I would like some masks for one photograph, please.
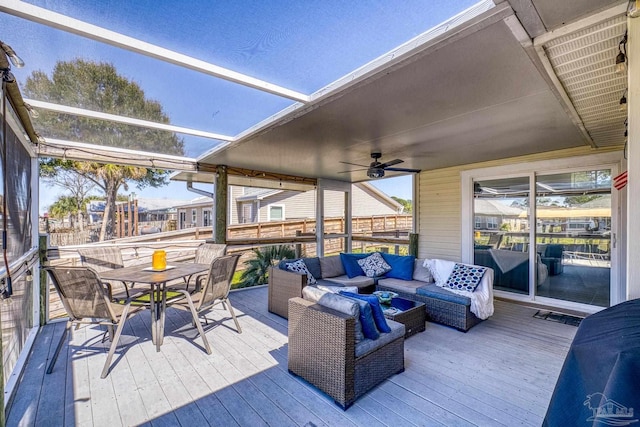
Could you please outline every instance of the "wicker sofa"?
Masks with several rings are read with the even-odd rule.
[[[307,275],[285,270],[284,263],[292,260],[284,260],[277,266],[269,268],[268,311],[288,319],[288,299],[296,297],[302,297],[302,290],[307,284]],[[375,290],[375,279],[362,276],[349,278],[345,271],[339,256],[320,257],[302,258],[320,285],[339,286],[354,286],[358,288],[360,293],[370,293]]]
[[[465,332],[482,321],[471,312],[471,302],[470,298],[447,291],[434,284],[431,276],[427,268],[423,267],[424,259],[415,259],[411,257],[403,257],[411,261],[411,270],[404,278],[390,277],[371,278],[360,276],[349,279],[339,264],[340,258],[336,256],[304,259],[310,266],[315,262],[319,263],[320,272],[314,273],[313,267],[308,268],[315,277],[320,277],[319,284],[330,285],[356,286],[360,288],[360,293],[376,290],[397,292],[400,297],[425,303],[426,320],[450,326]],[[287,271],[277,266],[270,269],[269,277],[268,310],[283,317],[288,318],[288,299],[302,296],[302,290],[307,284],[307,276],[299,273]],[[489,269],[485,279],[488,287],[493,285],[493,270]]]
[[[400,297],[425,303],[426,320],[453,327],[461,331],[465,332],[482,321],[471,310],[471,299],[463,295],[455,294],[434,284],[433,279],[427,268],[423,266],[425,259],[416,259],[415,262],[412,280],[402,280],[390,278],[381,278],[377,281],[376,290],[396,292]],[[486,286],[493,287],[493,270],[489,268],[482,279]]]
[[[327,394],[343,409],[347,409],[353,402],[372,388],[394,374],[404,372],[404,325],[391,321],[387,321],[394,327],[394,333],[389,335],[386,340],[379,338],[380,344],[376,345],[375,341],[356,343],[356,317],[324,306],[318,303],[300,298],[293,298],[288,301],[289,310],[288,337],[288,368],[290,373],[301,377]],[[364,354],[358,355],[358,349],[360,345],[370,346]]]

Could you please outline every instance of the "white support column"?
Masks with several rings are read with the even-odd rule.
[[[324,256],[324,188],[319,181],[316,191],[316,256]]]
[[[627,50],[628,72],[628,151],[627,218],[626,240],[627,244],[626,265],[626,299],[640,298],[640,220],[640,161],[640,18],[628,18],[628,37]]]
[[[350,185],[348,191],[345,191],[345,213],[344,217],[345,221],[345,230],[346,236],[344,240],[345,242],[345,251],[351,252],[352,248],[352,194],[351,187]]]

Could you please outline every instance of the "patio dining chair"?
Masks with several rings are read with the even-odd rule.
[[[220,303],[223,307],[229,311],[235,323],[238,333],[242,332],[241,328],[228,298],[232,280],[238,260],[241,255],[229,255],[216,258],[213,262],[204,281],[203,287],[194,293],[190,293],[185,290],[177,290],[186,297],[166,303],[176,308],[191,312],[193,318],[193,322],[202,337],[209,355],[211,351],[201,326],[199,316],[204,313],[205,324],[208,324],[206,313],[216,305]]]
[[[197,247],[195,254],[194,263],[205,264],[210,264],[217,258],[225,255],[227,244],[203,243]],[[202,286],[202,282],[207,277],[206,273],[188,277],[185,284],[185,290],[189,290],[189,285],[194,284],[194,291],[198,291]]]
[[[99,246],[95,247],[81,248],[77,249],[83,266],[91,268],[99,273],[106,271],[124,267],[124,264],[120,248],[116,246]],[[124,296],[122,292],[114,292],[111,282],[103,282],[107,287],[111,298],[119,299],[119,296],[126,298],[130,297],[128,285],[132,287],[134,285],[122,282],[124,289]]]
[[[51,373],[70,329],[73,324],[98,324],[107,326],[109,336],[111,340],[111,346],[100,378],[106,378],[109,372],[111,362],[126,320],[146,308],[141,305],[131,305],[131,299],[119,303],[113,302],[110,298],[97,272],[91,268],[83,267],[69,267],[60,266],[44,268],[49,274],[65,309],[69,315],[69,319],[46,372],[47,374]],[[116,329],[114,334],[114,325]]]

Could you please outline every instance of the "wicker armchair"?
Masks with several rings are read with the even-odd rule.
[[[290,373],[301,377],[332,397],[336,403],[345,410],[359,398],[372,388],[394,374],[404,372],[404,332],[396,339],[360,357],[355,356],[355,317],[347,315],[301,298],[289,299],[288,348],[288,368]]]
[[[296,297],[302,297],[302,288],[307,285],[307,274],[294,274],[276,267],[269,267],[268,305],[268,311],[284,318],[288,318],[288,299]]]

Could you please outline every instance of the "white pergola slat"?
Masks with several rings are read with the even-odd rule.
[[[244,74],[155,45],[64,15],[17,0],[7,0],[0,3],[0,11],[12,15],[97,41],[121,48],[153,58],[236,83],[286,98],[305,103],[309,101],[309,96]]]

